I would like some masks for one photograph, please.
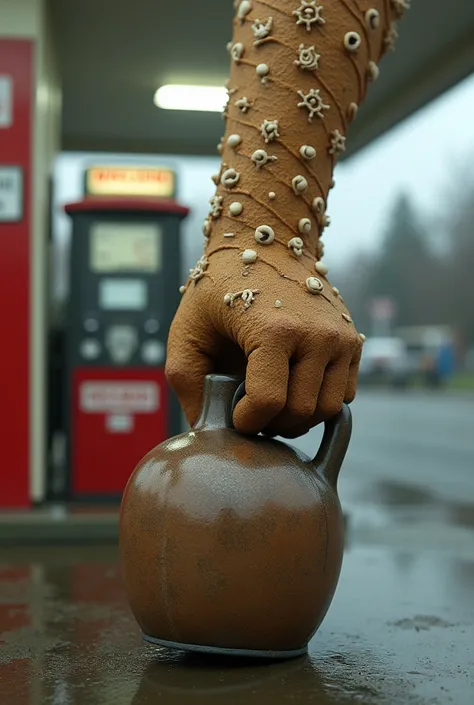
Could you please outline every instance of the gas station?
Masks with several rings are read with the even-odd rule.
[[[136,463],[152,447],[185,429],[182,413],[164,375],[168,329],[180,299],[179,287],[202,250],[201,227],[213,189],[210,175],[220,167],[216,148],[222,133],[222,117],[216,112],[158,109],[154,103],[155,90],[168,83],[224,87],[228,69],[227,43],[235,5],[231,0],[171,3],[149,0],[0,0],[0,301],[3,305],[0,356],[0,426],[2,439],[0,509],[0,701],[13,705],[80,704],[146,705],[157,700],[180,703],[278,703],[297,702],[438,705],[471,705],[474,684],[472,671],[474,556],[472,534],[474,506],[457,460],[472,468],[472,413],[468,396],[459,401],[461,423],[445,415],[442,424],[460,453],[446,455],[441,432],[432,431],[441,412],[431,398],[422,399],[422,412],[407,412],[400,397],[361,400],[359,409],[371,423],[358,430],[360,441],[344,481],[352,497],[343,574],[333,606],[303,659],[259,667],[181,658],[159,649],[144,651],[124,596],[116,552],[119,498]],[[347,160],[474,73],[474,3],[470,0],[412,0],[394,55],[388,55],[381,66],[385,80],[375,83],[351,130]],[[424,440],[417,428],[422,416],[431,429]],[[421,459],[429,446],[426,471]]]
[[[163,371],[167,331],[178,302],[180,277],[200,245],[201,172],[196,167],[202,162],[206,179],[221,131],[221,117],[214,113],[158,110],[151,100],[158,85],[178,80],[218,85],[224,82],[227,68],[225,41],[231,21],[232,3],[210,2],[207,12],[196,12],[191,1],[164,6],[154,0],[115,1],[110,22],[111,3],[91,0],[0,0],[0,298],[4,303],[5,342],[0,352],[0,383],[4,400],[0,420],[5,439],[0,507],[24,510],[49,500],[118,499],[132,467],[145,448],[180,430],[181,418],[175,400],[166,387]],[[455,0],[448,13],[442,0],[416,0],[401,32],[396,63],[390,55],[383,64],[384,81],[376,85],[353,128],[349,157],[471,73],[474,67],[474,7],[470,0]],[[59,203],[54,199],[62,184],[54,176],[58,156],[72,151],[88,155],[74,200]],[[54,242],[58,210],[68,221],[70,244],[62,269],[69,272],[67,289],[59,303],[60,315],[53,320],[55,277]],[[179,189],[187,177],[195,182]],[[199,50],[192,40],[199,35]],[[186,246],[181,243],[184,227]]]

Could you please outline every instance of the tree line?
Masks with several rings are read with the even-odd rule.
[[[474,181],[451,197],[446,196],[446,203],[434,204],[434,210],[439,209],[439,214],[430,221],[418,213],[409,194],[399,194],[394,201],[380,248],[375,251],[361,251],[352,258],[350,264],[339,269],[335,276],[343,285],[345,296],[358,329],[371,332],[371,303],[374,299],[388,297],[396,303],[396,311],[394,323],[395,327],[434,325],[450,326],[464,350],[474,345]]]

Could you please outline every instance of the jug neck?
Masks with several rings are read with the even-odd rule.
[[[197,430],[205,428],[233,428],[232,415],[233,417],[233,401],[235,393],[243,380],[240,377],[227,375],[215,374],[206,376],[203,398],[201,415],[193,428]]]

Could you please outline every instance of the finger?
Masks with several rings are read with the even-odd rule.
[[[170,335],[165,372],[168,382],[176,394],[186,416],[188,422],[191,426],[195,424],[200,414],[205,380],[206,376],[214,371],[214,361],[212,357],[201,349],[197,341],[181,337],[175,338]]]
[[[315,411],[327,361],[327,354],[320,350],[315,350],[305,355],[290,368],[290,372],[286,405],[264,431],[270,435],[284,435],[292,429],[310,423]]]
[[[345,395],[344,400],[346,403],[350,403],[354,400],[356,395],[358,378],[359,368],[362,353],[363,345],[359,343],[357,349],[350,364],[349,369],[348,381]]]
[[[246,387],[246,396],[237,404],[234,414],[234,427],[243,434],[256,434],[263,430],[285,406],[287,398],[289,371],[288,353],[272,347],[261,347],[251,352],[248,358],[245,383]]]
[[[315,414],[312,421],[313,426],[321,422],[329,419],[338,414],[343,405],[349,378],[349,367],[352,359],[346,356],[343,356],[331,362],[326,368],[319,396]]]

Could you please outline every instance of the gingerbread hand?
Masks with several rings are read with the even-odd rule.
[[[195,422],[200,412],[205,375],[215,371],[245,374],[246,395],[236,408],[233,421],[238,431],[249,434],[263,432],[288,437],[296,437],[306,432],[313,426],[337,413],[344,402],[351,402],[355,395],[362,342],[338,293],[333,290],[323,275],[295,260],[284,278],[278,271],[278,265],[265,253],[258,256],[249,267],[244,260],[251,258],[249,250],[241,254],[241,271],[231,278],[224,273],[235,267],[235,259],[240,255],[232,250],[222,250],[211,255],[203,277],[186,292],[171,329],[168,346],[167,377],[177,394],[191,425]]]

